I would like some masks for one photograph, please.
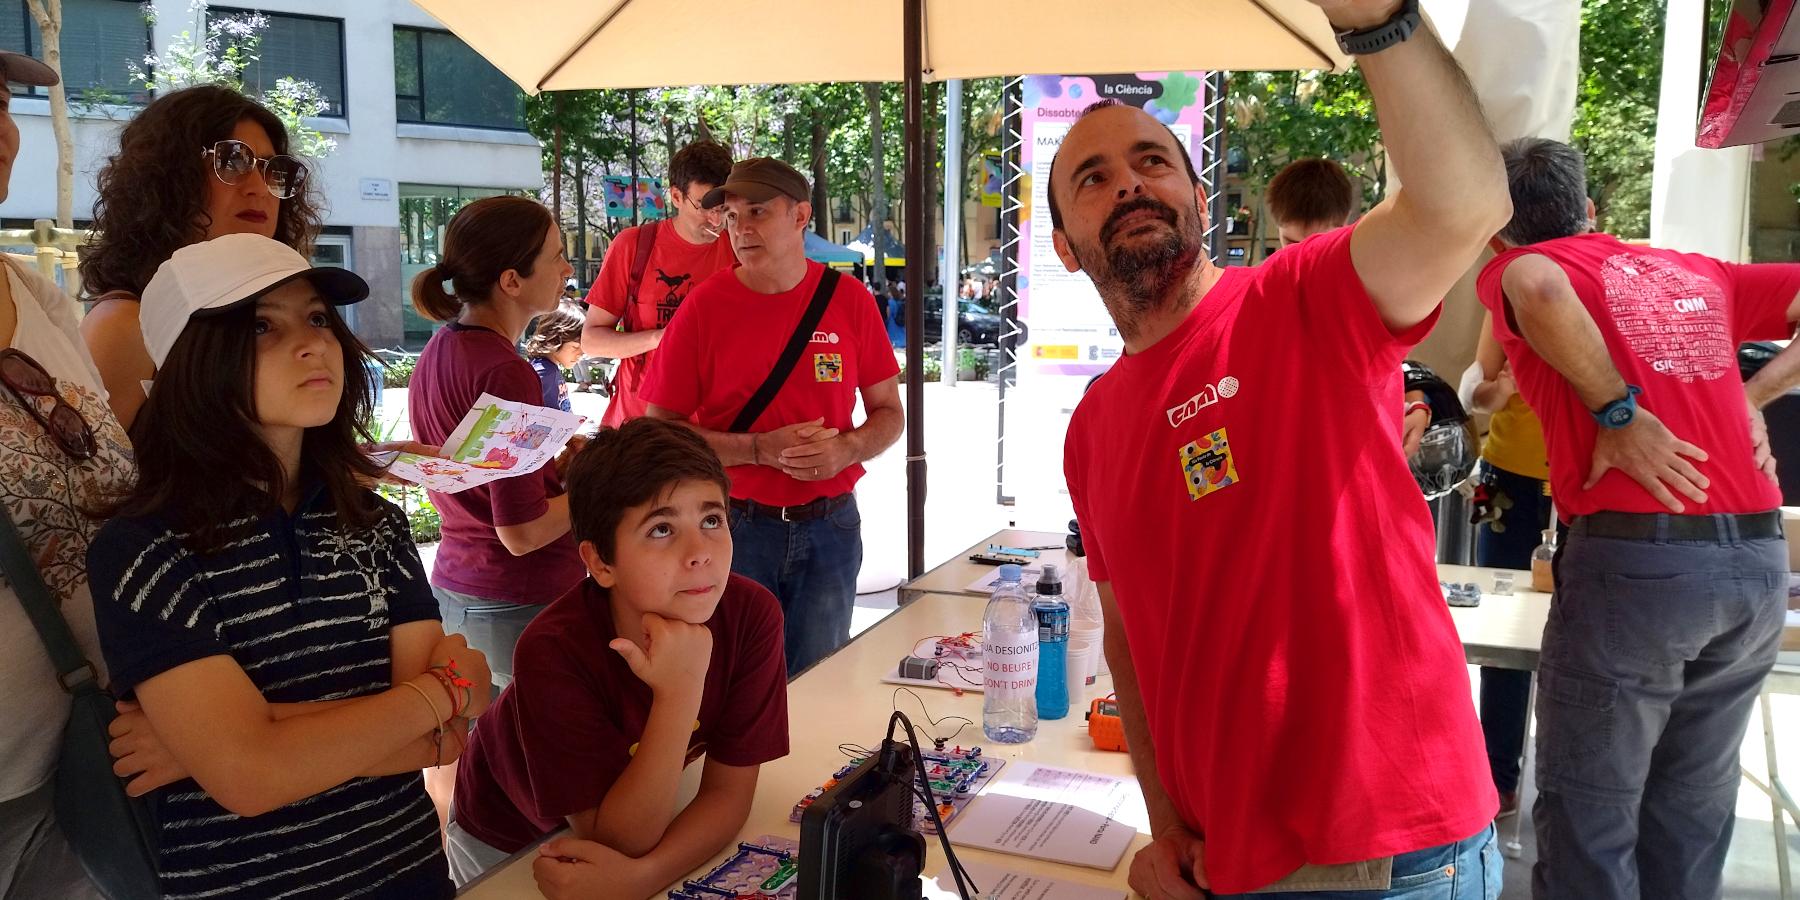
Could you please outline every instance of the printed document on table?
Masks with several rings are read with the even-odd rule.
[[[977,862],[964,862],[963,866],[985,900],[1127,900],[1127,892],[1119,889],[1100,887],[1053,879],[1038,875],[1014,872]],[[927,900],[959,900],[954,878],[946,875],[924,878],[923,897]]]
[[[1134,779],[1022,762],[1011,763],[949,826],[949,837],[956,844],[1051,861],[1110,870],[1116,868],[1130,842],[1140,832],[1149,833],[1149,823],[1142,795]]]

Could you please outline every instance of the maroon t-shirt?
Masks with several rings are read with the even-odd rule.
[[[600,805],[635,753],[652,706],[652,691],[607,644],[616,637],[607,592],[588,579],[549,606],[526,627],[516,649],[514,681],[478,720],[460,762],[455,790],[454,820],[470,834],[498,850],[512,854],[565,823],[565,817]],[[787,755],[789,745],[782,613],[773,594],[752,580],[733,574],[707,627],[713,632],[713,646],[697,721],[689,742],[688,763],[702,755],[732,767],[758,765]]]
[[[544,604],[566,592],[587,574],[572,536],[567,534],[528,554],[515,557],[500,541],[495,527],[530,523],[547,512],[549,498],[564,492],[552,465],[538,471],[449,494],[430,492],[429,497],[441,516],[442,539],[433,565],[432,584],[452,591],[519,604]],[[505,400],[542,405],[541,385],[533,368],[520,356],[511,342],[492,330],[451,322],[430,339],[417,364],[409,388],[409,415],[415,441],[440,447],[484,392]]]

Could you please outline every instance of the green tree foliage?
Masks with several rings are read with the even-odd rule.
[[[1655,135],[1666,7],[1664,0],[1581,0],[1581,70],[1572,141],[1586,155],[1589,193],[1596,205],[1598,229],[1626,238],[1648,237]]]
[[[1243,177],[1255,195],[1287,164],[1301,158],[1326,157],[1339,161],[1361,183],[1366,206],[1378,201],[1386,189],[1386,165],[1372,98],[1359,70],[1341,74],[1314,72],[1235,72],[1229,76],[1230,118],[1227,139],[1231,156],[1243,159]]]
[[[261,37],[270,20],[258,12],[210,15],[203,0],[193,0],[187,12],[196,27],[180,32],[160,57],[146,61],[148,68],[132,64],[132,75],[150,91],[167,91],[200,84],[218,84],[243,92],[243,71],[259,59]],[[309,82],[283,76],[259,99],[282,121],[288,133],[292,153],[317,160],[326,157],[336,149],[336,141],[307,124],[307,119],[321,115],[328,105],[320,90]],[[96,96],[89,101],[112,100]]]
[[[814,180],[823,175],[821,229],[846,205],[852,221],[865,225],[873,216],[874,181],[871,118],[862,85],[850,82],[785,85],[699,86],[637,90],[591,90],[542,93],[526,100],[525,125],[544,145],[543,165],[547,183],[554,179],[561,146],[563,223],[572,232],[590,229],[603,243],[630,221],[606,219],[597,184],[599,176],[629,174],[634,148],[639,174],[663,177],[671,154],[694,139],[713,139],[730,147],[735,158],[770,156],[784,159]],[[981,177],[981,153],[1000,148],[1001,79],[965,81],[962,196],[974,197]],[[883,128],[882,181],[887,195],[890,221],[902,223],[905,150],[902,86],[884,83],[878,87]],[[936,199],[942,188],[942,87],[927,86],[928,190],[927,235],[936,236],[942,207]],[[553,191],[547,187],[542,198],[549,205]],[[635,131],[631,106],[636,95]]]

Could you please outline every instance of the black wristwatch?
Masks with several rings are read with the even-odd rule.
[[[1591,411],[1598,425],[1603,429],[1612,430],[1624,428],[1634,421],[1638,406],[1636,398],[1642,393],[1641,388],[1634,385],[1627,385],[1626,396],[1611,402],[1597,411]]]
[[[1334,32],[1339,46],[1346,55],[1367,55],[1379,52],[1406,41],[1421,25],[1418,0],[1404,0],[1399,10],[1385,23],[1366,30]]]

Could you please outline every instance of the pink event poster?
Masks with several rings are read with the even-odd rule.
[[[1019,259],[1019,317],[1026,326],[1027,342],[1019,348],[1019,376],[1022,381],[1038,376],[1058,375],[1087,377],[1103,371],[1122,353],[1123,345],[1087,275],[1067,272],[1053,249],[1045,191],[1051,162],[1066,133],[1082,111],[1096,102],[1111,100],[1141,108],[1168,126],[1187,149],[1199,170],[1205,167],[1196,141],[1204,132],[1206,72],[1155,72],[1132,74],[1081,76],[1028,76],[1023,79],[1021,167],[1029,193],[1021,209]]]

